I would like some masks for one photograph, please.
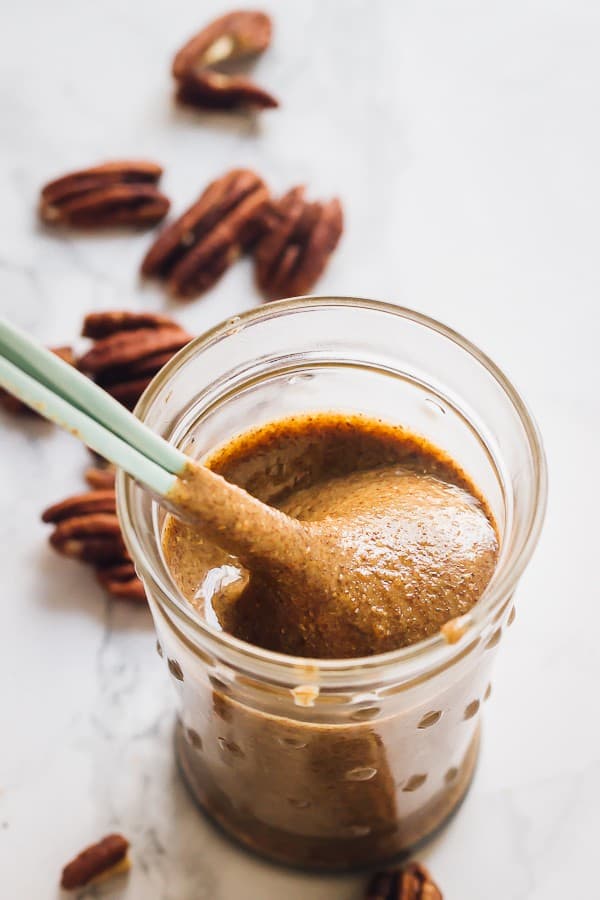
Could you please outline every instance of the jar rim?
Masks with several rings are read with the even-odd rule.
[[[131,508],[130,500],[135,481],[121,469],[117,476],[117,508],[125,542],[143,580],[151,582],[160,600],[163,612],[209,643],[243,668],[266,664],[274,672],[289,676],[293,671],[318,672],[323,683],[358,672],[383,673],[398,672],[411,664],[434,665],[446,663],[461,655],[488,623],[497,607],[512,594],[534,551],[544,520],[547,495],[547,469],[542,440],[537,426],[526,404],[513,384],[499,367],[478,347],[455,330],[424,314],[389,302],[345,296],[308,295],[273,302],[241,313],[214,326],[191,341],[164,366],[146,389],[133,411],[143,422],[164,383],[193,356],[226,338],[234,325],[236,332],[257,322],[294,312],[326,307],[358,307],[403,318],[437,333],[456,344],[478,362],[496,382],[509,400],[523,428],[533,464],[535,479],[531,501],[526,512],[527,526],[518,545],[513,548],[498,577],[494,576],[475,605],[461,619],[461,639],[451,645],[440,632],[414,644],[372,656],[335,659],[297,657],[265,649],[248,643],[226,632],[220,632],[211,627],[179,593],[173,583],[167,583],[148,557]]]

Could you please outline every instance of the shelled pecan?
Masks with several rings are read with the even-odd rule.
[[[146,594],[142,583],[137,576],[132,562],[123,562],[109,567],[97,568],[96,575],[99,582],[108,592],[112,596],[116,598],[142,604],[146,603]]]
[[[91,313],[85,316],[82,328],[82,336],[94,339],[102,338],[120,332],[149,327],[154,328],[165,326],[169,327],[175,324],[171,318],[167,316],[151,312],[115,311],[103,311],[96,313]]]
[[[54,524],[55,528],[50,537],[50,543],[60,554],[95,564],[109,564],[122,560],[126,552],[115,510],[114,492],[112,498],[113,511],[108,513],[96,512],[95,509],[98,498],[92,494],[88,496],[78,495],[61,502],[61,507],[66,506],[63,517],[59,520],[53,520],[54,507],[46,510],[43,516],[43,521]],[[69,506],[71,501],[83,507],[79,514],[70,511]]]
[[[115,472],[112,466],[107,466],[100,468],[91,467],[87,469],[84,474],[85,479],[89,486],[92,490],[105,489],[114,489],[115,481]]]
[[[443,900],[443,896],[427,869],[419,863],[411,862],[399,869],[378,873],[373,877],[368,886],[365,900]]]
[[[151,380],[173,355],[191,340],[192,336],[171,319],[160,314],[112,311],[90,314],[84,320],[82,334],[95,340],[92,346],[78,361],[78,368],[131,410]]]
[[[73,496],[50,507],[43,513],[42,520],[56,524],[79,517],[97,513],[112,513],[116,512],[115,501],[115,493],[114,488],[99,489]]]
[[[165,216],[170,206],[170,200],[156,187],[162,173],[162,167],[152,162],[136,161],[113,161],[68,174],[49,183],[41,191],[39,209],[40,218],[49,225],[68,225],[86,228],[121,226],[145,226],[155,224]]]
[[[114,471],[109,468],[99,469],[89,469],[86,473],[86,478],[92,489],[86,492],[72,496],[47,508],[42,514],[42,521],[54,525],[54,529],[50,536],[50,543],[56,551],[63,555],[89,563],[95,568],[98,580],[113,597],[145,604],[145,594],[142,584],[136,576],[134,567],[123,541],[116,511],[116,502],[114,484]]]
[[[61,882],[61,888],[68,890],[73,890],[83,887],[91,882],[117,875],[128,870],[130,866],[128,855],[129,843],[121,834],[110,834],[97,843],[88,847],[63,868]]]
[[[276,107],[279,103],[271,94],[246,77],[226,71],[220,71],[214,67],[239,62],[262,53],[270,45],[272,28],[270,17],[261,12],[236,11],[216,19],[189,40],[177,53],[173,62],[172,71],[177,83],[176,99],[181,103],[205,109],[229,109],[241,107],[259,109]]]
[[[254,249],[255,268],[257,284],[268,299],[307,294],[323,272],[341,236],[343,229],[343,215],[340,201],[336,197],[326,203],[305,201],[303,186],[293,188],[278,200],[267,203],[258,217],[257,227],[262,234]]]
[[[268,188],[256,173],[246,169],[235,169],[209,184],[198,200],[178,219],[164,229],[146,255],[141,266],[142,276],[164,279],[172,293],[179,298],[189,298],[201,293],[214,285],[229,266],[252,241],[256,233],[254,223],[269,199]]]
[[[0,404],[6,410],[11,413],[37,415],[30,407],[23,403],[17,398],[0,388]],[[75,358],[72,348],[68,346],[60,347],[50,348],[52,352],[70,365],[75,365]]]

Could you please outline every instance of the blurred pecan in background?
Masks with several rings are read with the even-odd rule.
[[[294,187],[278,200],[267,203],[258,219],[257,225],[262,234],[254,249],[257,285],[267,298],[274,299],[308,293],[324,270],[331,254],[337,245],[343,230],[343,215],[340,201],[336,197],[326,203],[305,201],[303,187]]]
[[[214,285],[225,271],[255,237],[255,221],[270,197],[264,181],[255,173],[246,169],[235,169],[211,183],[196,202],[178,219],[164,229],[146,255],[142,263],[141,272],[145,277],[156,277],[165,280],[173,295],[182,298],[190,298],[205,291]]]
[[[443,896],[427,869],[419,863],[412,862],[399,869],[391,871],[377,873],[372,879],[368,887],[365,900],[443,900]]]
[[[239,62],[262,53],[270,44],[272,27],[270,18],[265,13],[248,11],[236,11],[216,19],[188,41],[177,53],[173,62],[172,72],[177,82],[177,100],[184,104],[206,109],[229,109],[241,107],[258,109],[275,107],[279,104],[273,96],[246,77],[224,70],[218,71],[215,67]]]
[[[139,398],[154,376],[174,354],[191,340],[192,336],[167,316],[150,313],[117,312],[90,313],[84,320],[82,335],[94,339],[93,345],[77,362],[78,367],[86,374],[129,409],[133,409]]]
[[[47,184],[41,191],[39,207],[40,218],[47,224],[76,226],[88,228],[128,225],[135,226],[153,225],[167,214],[170,204],[168,198],[158,190],[157,184],[163,169],[157,164],[146,161],[113,161],[68,174]]]
[[[84,477],[90,488],[95,490],[100,489],[114,489],[115,479],[115,474],[113,466],[109,465],[101,468],[90,468],[86,470]]]
[[[109,467],[88,470],[85,477],[92,490],[72,496],[47,508],[42,514],[42,521],[54,525],[54,529],[50,536],[50,544],[60,554],[89,563],[95,568],[98,579],[105,589],[114,597],[142,604],[146,602],[145,593],[123,541],[117,516],[114,483],[114,471]]]
[[[121,834],[110,834],[97,843],[88,847],[63,868],[61,882],[61,888],[68,890],[75,890],[88,884],[101,876],[106,877],[124,872],[130,867],[128,856],[129,843]]]
[[[10,413],[37,415],[30,407],[23,403],[16,397],[0,388],[0,405]],[[50,348],[52,352],[70,365],[75,365],[75,358],[72,348],[68,346],[62,347]]]

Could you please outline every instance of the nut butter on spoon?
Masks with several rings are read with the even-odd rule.
[[[288,635],[288,651],[316,657],[362,656],[412,643],[434,633],[448,620],[467,611],[478,598],[493,572],[497,551],[497,536],[480,503],[468,492],[431,475],[411,471],[395,465],[350,473],[312,486],[291,496],[289,510],[275,509],[172,447],[85,377],[7,322],[0,321],[0,385],[46,417],[52,419],[136,478],[176,514],[199,523],[204,533],[216,544],[237,557],[249,571],[250,610],[255,620],[261,617],[261,596],[270,596],[274,625]]]
[[[223,628],[255,644],[296,655],[337,658],[363,656],[411,644],[437,632],[446,622],[467,612],[479,598],[494,571],[498,549],[497,533],[481,502],[465,488],[433,474],[397,463],[363,469],[331,477],[322,477],[308,487],[291,492],[278,508],[265,504],[223,479],[219,482],[208,468],[190,462],[171,491],[171,501],[199,524],[199,532],[183,526],[174,543],[169,537],[169,526],[164,540],[168,563],[180,584],[185,583],[185,565],[190,569],[184,592],[193,597],[199,573],[231,562],[228,558],[196,560],[197,553],[207,554],[206,539],[236,557],[246,569],[245,577],[209,599]],[[264,447],[258,447],[257,459],[264,457]]]

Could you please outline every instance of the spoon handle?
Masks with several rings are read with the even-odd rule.
[[[85,412],[4,357],[0,355],[0,386],[15,396],[37,413],[68,431],[96,452],[124,470],[158,496],[165,496],[177,480],[175,475],[163,468]]]
[[[198,522],[217,543],[247,562],[259,560],[266,564],[287,564],[298,555],[302,557],[307,539],[300,523],[258,500],[205,467],[197,464],[156,434],[94,383],[10,324],[0,319],[0,385],[38,413],[67,430],[102,456],[127,472],[138,482],[149,489],[176,514]]]
[[[69,365],[12,324],[0,317],[0,356],[79,410],[98,422],[167,471],[176,474],[182,470],[187,461],[187,457],[146,426],[117,401],[74,367]],[[22,382],[20,388],[5,369],[5,389],[16,395],[28,405],[36,408],[35,387],[30,383]],[[42,409],[37,409],[40,414],[52,419],[52,405],[46,415]],[[61,415],[65,415],[65,407],[61,407]]]

